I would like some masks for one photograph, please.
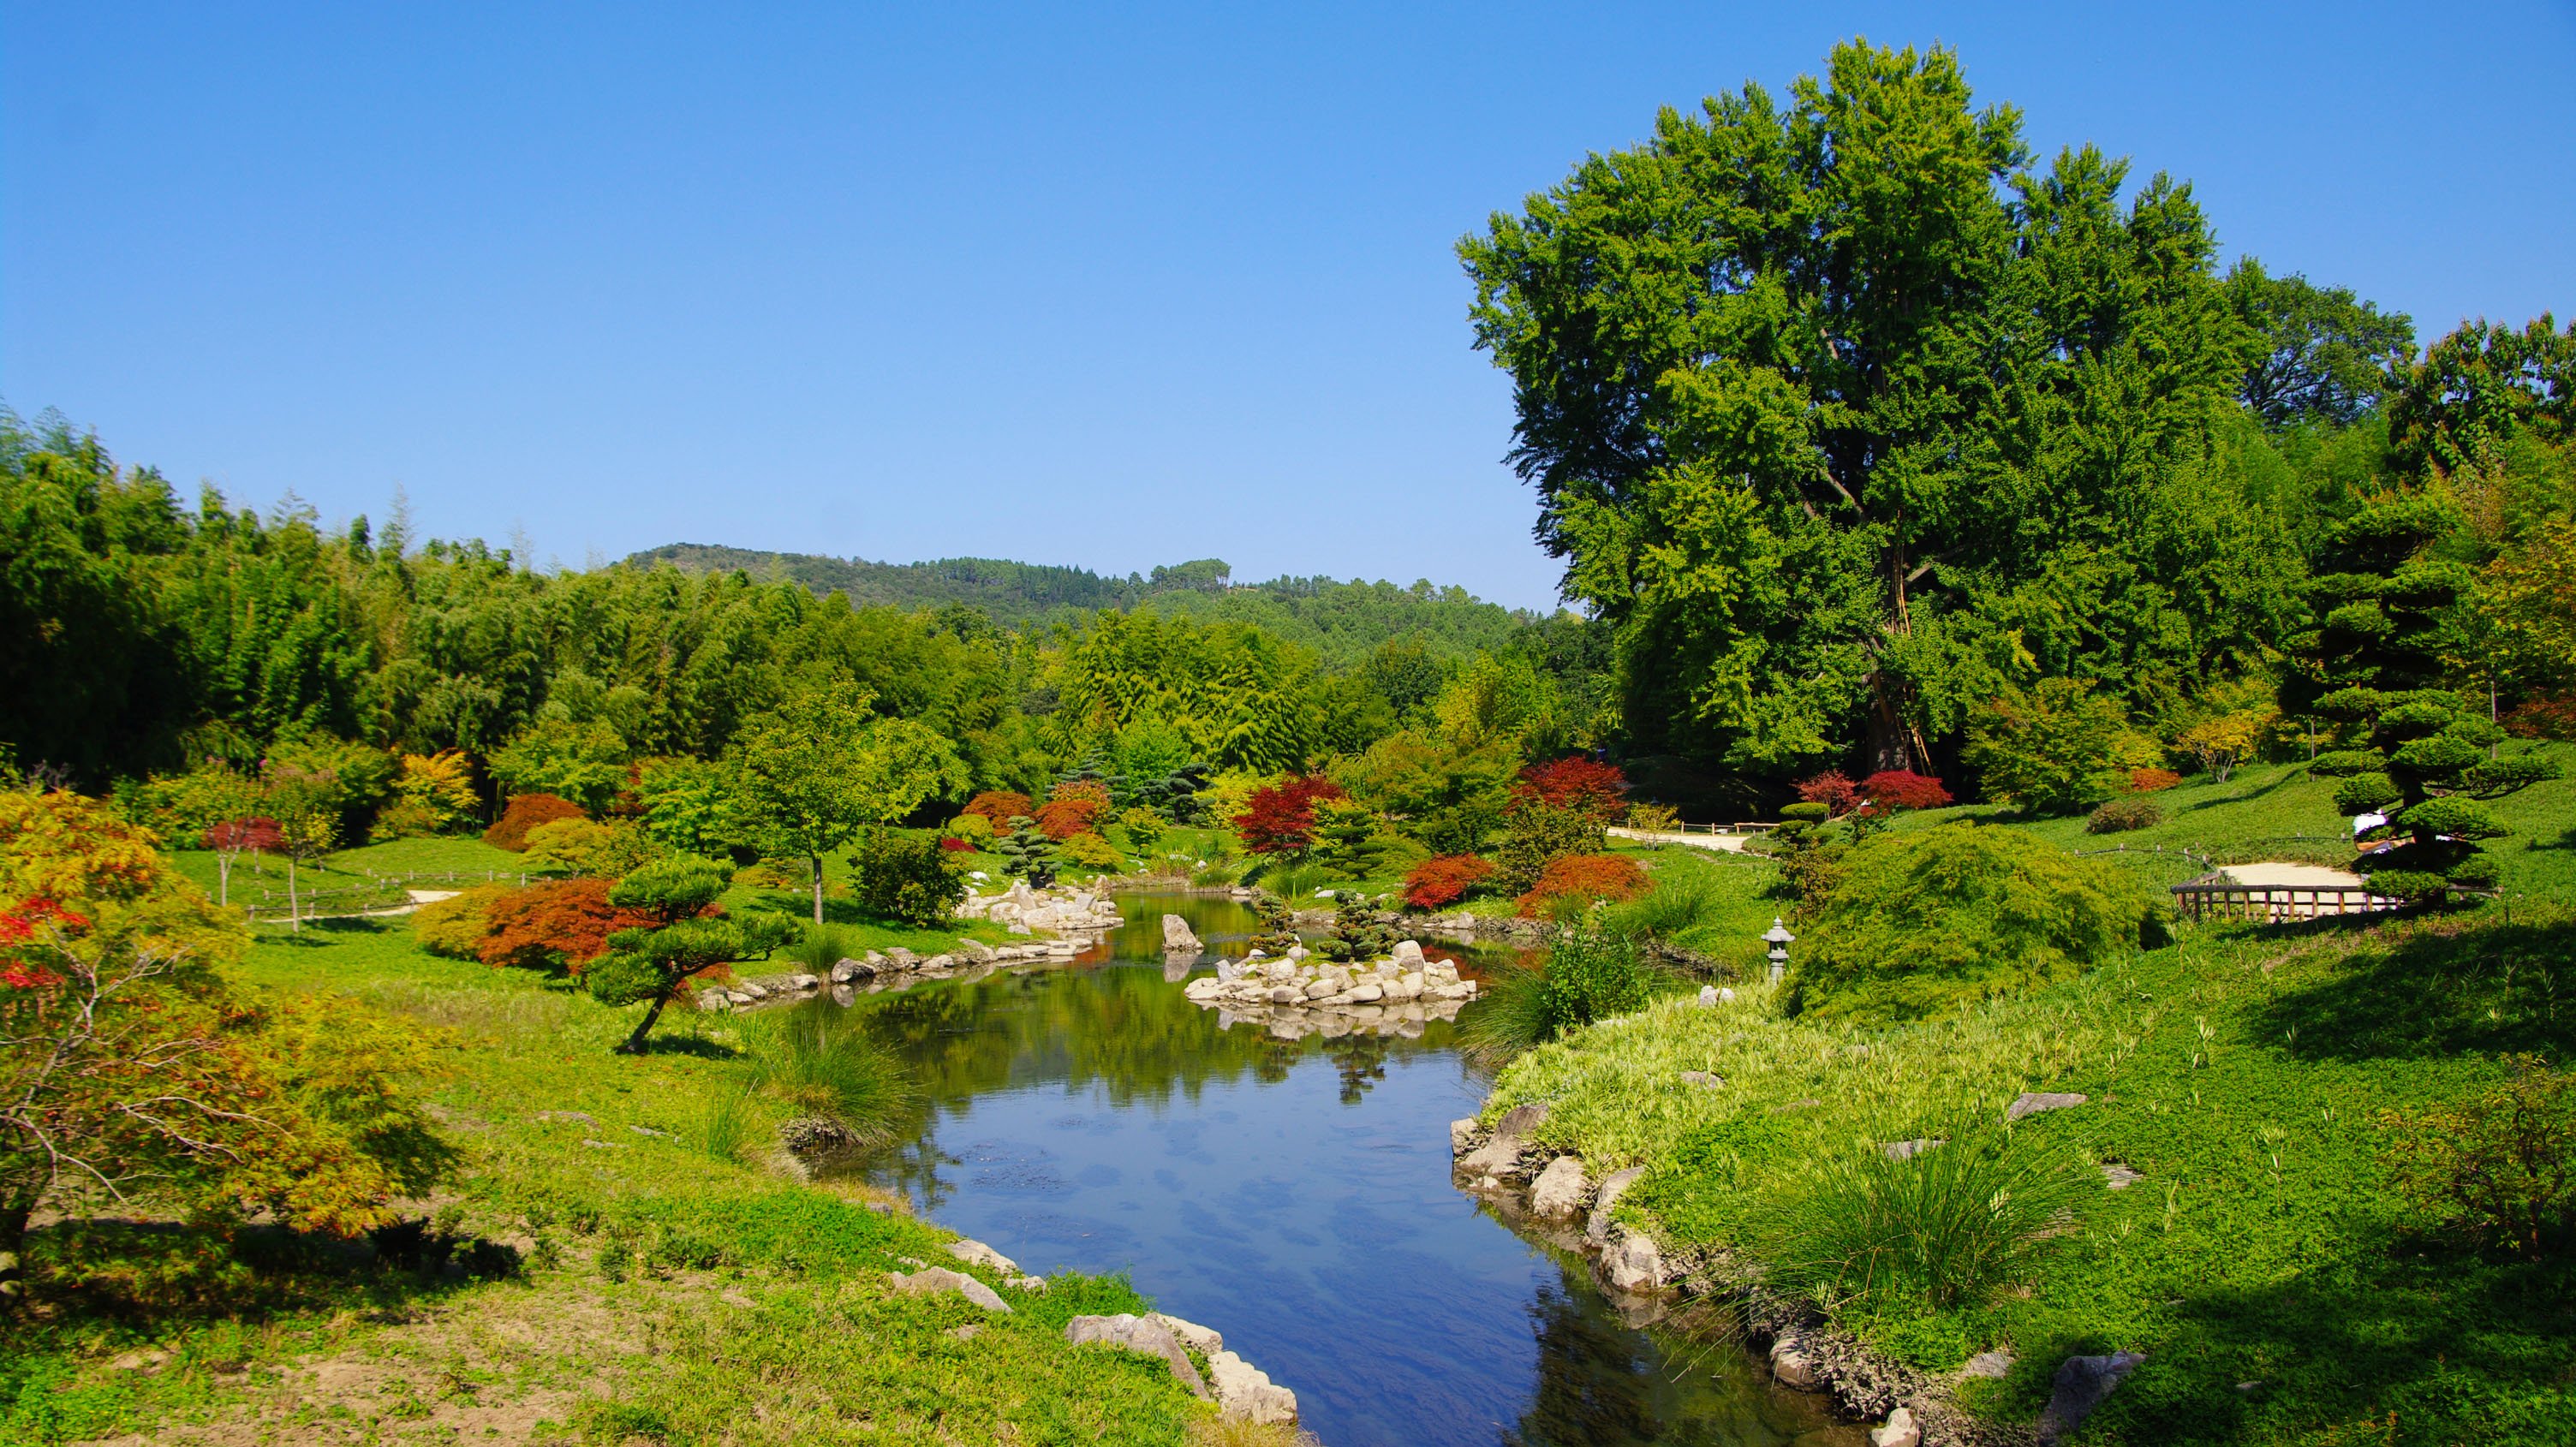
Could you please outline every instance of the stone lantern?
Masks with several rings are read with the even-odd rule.
[[[1773,924],[1760,938],[1770,945],[1768,952],[1769,967],[1768,978],[1770,983],[1776,986],[1784,977],[1788,956],[1785,946],[1797,938],[1786,930],[1782,918],[1775,916]]]

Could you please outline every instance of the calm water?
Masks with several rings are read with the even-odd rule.
[[[1437,1022],[1419,1039],[1361,1036],[1284,1043],[1243,1024],[1224,1031],[1165,974],[1159,919],[1179,912],[1216,952],[1241,955],[1253,916],[1233,901],[1182,895],[1122,895],[1127,925],[1074,964],[861,997],[854,1010],[916,1068],[931,1104],[920,1139],[867,1168],[871,1177],[907,1190],[932,1220],[992,1245],[1033,1271],[1126,1272],[1160,1308],[1219,1329],[1229,1345],[1298,1393],[1304,1425],[1331,1447],[1427,1444],[1837,1444],[1864,1441],[1858,1430],[1829,1427],[1812,1400],[1772,1389],[1739,1350],[1629,1328],[1593,1288],[1581,1264],[1524,1242],[1450,1185],[1447,1123],[1475,1111],[1484,1091]]]

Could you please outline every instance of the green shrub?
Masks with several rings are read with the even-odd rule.
[[[1830,806],[1823,802],[1804,801],[1784,806],[1780,811],[1783,821],[1813,825],[1825,823],[1829,817]]]
[[[2056,1223],[2082,1199],[2087,1188],[2080,1160],[2068,1152],[2034,1144],[2001,1127],[1977,1125],[1932,1131],[1921,1139],[1940,1142],[1896,1160],[1880,1141],[1863,1140],[1820,1158],[1757,1227],[1772,1280],[1840,1310],[1857,1306],[1878,1313],[1943,1309],[1979,1303],[2012,1278]]]
[[[1801,1011],[1824,1017],[1905,1018],[1943,1013],[2024,986],[2070,977],[2135,945],[2146,903],[2110,864],[2079,859],[2024,831],[1954,823],[1920,833],[1883,836],[1852,848],[1842,861],[1843,881],[1814,910],[1804,949],[1793,956],[1792,985]]]
[[[887,918],[927,927],[944,923],[966,896],[963,874],[950,860],[935,836],[907,834],[878,828],[863,835],[849,861],[853,870],[853,893],[860,906]]]
[[[1086,868],[1112,870],[1122,867],[1126,859],[1118,847],[1097,833],[1086,831],[1075,835],[1063,842],[1062,852],[1069,862]]]
[[[2469,1101],[2412,1112],[2383,1111],[2378,1123],[2391,1134],[2388,1153],[2400,1192],[2430,1220],[2472,1234],[2478,1242],[2537,1259],[2576,1228],[2576,1074],[2550,1069],[2533,1055],[2513,1056],[2514,1077]]]
[[[960,814],[949,823],[946,829],[948,835],[982,847],[989,844],[996,836],[993,820],[985,814]]]
[[[1570,855],[1603,853],[1607,843],[1606,829],[1599,821],[1575,809],[1555,807],[1531,800],[1517,801],[1506,821],[1506,833],[1493,855],[1497,870],[1493,883],[1496,892],[1517,895],[1529,892],[1552,861]]]
[[[2114,695],[2096,692],[2090,683],[2068,677],[2041,680],[2031,691],[1994,700],[1971,721],[1965,760],[1980,776],[1986,794],[2043,814],[2071,814],[2115,796],[2129,784],[2129,768],[2157,762],[2154,743],[2130,728],[2125,711]]]
[[[786,1015],[772,1029],[750,1038],[754,1089],[784,1104],[800,1121],[828,1123],[829,1131],[807,1133],[806,1139],[865,1149],[882,1145],[900,1136],[908,1125],[916,1091],[900,1065],[849,1021],[810,1009]]]
[[[412,915],[412,927],[416,940],[430,953],[453,959],[479,959],[479,945],[486,932],[488,907],[497,899],[513,891],[511,885],[495,882],[474,886],[448,898],[421,905]]]
[[[1128,808],[1119,815],[1114,826],[1128,848],[1140,854],[1150,854],[1167,834],[1167,825],[1162,815],[1154,809],[1140,805]]]
[[[2132,796],[2107,802],[2094,810],[2087,820],[2086,833],[2096,835],[2131,831],[2153,827],[2163,822],[2162,808],[2152,799]]]

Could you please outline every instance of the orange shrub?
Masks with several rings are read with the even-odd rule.
[[[2135,768],[2130,771],[2130,784],[2133,792],[2153,792],[2173,787],[2181,782],[2181,776],[2176,772],[2161,768]]]
[[[1416,866],[1405,876],[1404,895],[1408,904],[1419,909],[1434,910],[1460,899],[1476,884],[1493,874],[1494,865],[1475,854],[1436,856]]]
[[[527,846],[527,833],[540,825],[562,819],[587,817],[579,806],[570,801],[551,794],[533,793],[515,796],[508,803],[501,818],[486,831],[483,837],[488,844],[513,852],[523,852]]]
[[[1017,817],[1034,817],[1035,807],[1029,795],[1007,791],[987,791],[975,795],[965,806],[961,813],[983,816],[991,820],[997,833],[1008,833],[1008,820]]]
[[[655,927],[663,922],[651,912],[618,908],[607,900],[612,880],[586,877],[537,884],[503,894],[484,907],[485,929],[475,951],[485,964],[547,970],[562,968],[575,972],[608,951],[608,936],[622,929]]]
[[[1095,800],[1105,807],[1112,803],[1112,795],[1106,783],[1098,780],[1069,780],[1056,784],[1050,794],[1051,801],[1062,801],[1076,799],[1086,799]]]
[[[1038,808],[1034,818],[1038,828],[1053,840],[1066,841],[1080,834],[1096,832],[1097,822],[1109,812],[1109,804],[1103,799],[1078,796],[1058,799]]]
[[[1589,900],[1630,900],[1646,893],[1652,883],[1641,867],[1627,857],[1604,854],[1574,854],[1559,857],[1547,863],[1532,890],[1518,898],[1520,915],[1533,916],[1549,903],[1571,897]]]

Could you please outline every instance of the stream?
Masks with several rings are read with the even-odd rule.
[[[1228,1345],[1297,1393],[1303,1425],[1330,1447],[1505,1443],[1557,1447],[1658,1443],[1820,1447],[1864,1441],[1859,1429],[1835,1425],[1819,1399],[1772,1387],[1762,1366],[1737,1346],[1631,1327],[1593,1285],[1584,1262],[1519,1237],[1451,1184],[1448,1122],[1477,1111],[1487,1085],[1456,1050],[1452,1025],[1432,1021],[1418,1038],[1358,1034],[1284,1042],[1187,1000],[1163,964],[1160,919],[1183,915],[1210,949],[1197,974],[1245,951],[1254,916],[1232,899],[1175,892],[1118,895],[1125,924],[1076,961],[800,1006],[849,1011],[911,1066],[927,1101],[919,1136],[858,1168],[873,1181],[907,1192],[925,1217],[994,1246],[1032,1271],[1125,1272],[1163,1311],[1219,1329]],[[1479,950],[1430,946],[1470,971],[1500,962]]]

